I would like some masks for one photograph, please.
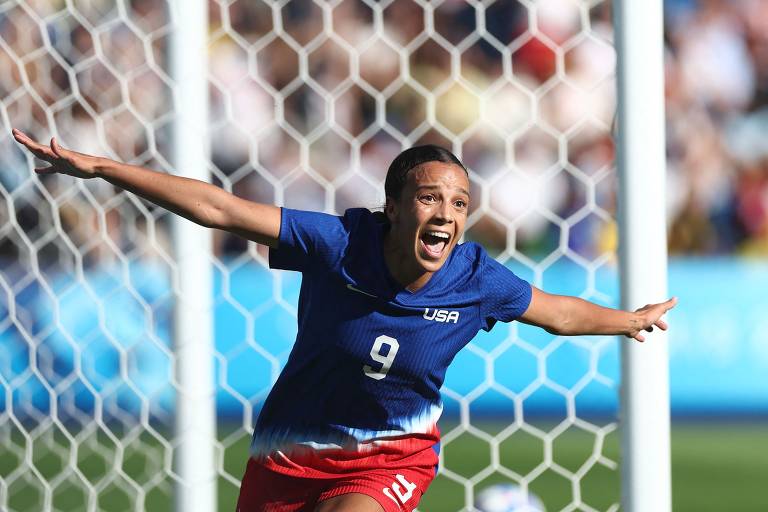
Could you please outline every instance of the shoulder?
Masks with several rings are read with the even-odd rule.
[[[284,229],[297,228],[302,232],[315,233],[326,236],[343,235],[362,227],[366,227],[377,222],[376,218],[374,213],[364,208],[354,208],[346,210],[343,215],[337,215],[321,212],[300,210],[283,207],[281,209],[282,225]]]
[[[371,246],[374,250],[379,251],[380,239],[384,231],[385,222],[385,218],[381,212],[373,212],[365,208],[352,208],[346,210],[340,218],[346,232],[350,244],[365,244]]]
[[[480,270],[489,260],[494,261],[480,244],[473,242],[465,242],[457,245],[455,249],[456,254],[455,257],[459,266],[468,266],[474,270]]]
[[[523,280],[518,277],[513,270],[506,265],[499,262],[494,258],[479,244],[472,242],[467,242],[457,246],[455,271],[464,274],[480,285],[483,294],[490,293],[490,289],[499,285],[506,287],[512,285],[517,286],[522,285]]]
[[[346,252],[351,240],[358,237],[353,234],[367,231],[364,226],[372,221],[372,213],[364,209],[349,209],[341,216],[325,213],[291,209],[283,207],[281,211],[281,222],[279,242],[277,247],[270,251],[270,265],[274,268],[305,271],[313,268],[332,269]]]
[[[365,208],[351,208],[346,210],[341,217],[342,221],[350,231],[355,228],[362,227],[364,228],[382,224],[384,222],[380,212],[373,212]]]
[[[468,291],[477,288],[483,273],[483,268],[488,258],[486,251],[479,244],[472,242],[464,242],[456,246],[445,266],[445,270],[441,272],[441,279],[446,287],[453,289],[460,289]]]

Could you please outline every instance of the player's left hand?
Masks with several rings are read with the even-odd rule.
[[[663,330],[667,330],[668,324],[660,318],[678,303],[677,297],[673,297],[664,302],[655,304],[648,304],[634,311],[638,316],[637,324],[633,328],[626,336],[635,339],[640,342],[646,341],[642,331],[652,332],[655,326]]]

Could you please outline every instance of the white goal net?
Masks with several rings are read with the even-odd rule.
[[[213,182],[243,197],[290,207],[339,213],[352,206],[376,208],[383,204],[383,178],[389,163],[404,147],[435,142],[455,152],[469,168],[472,202],[465,238],[479,242],[520,276],[551,292],[577,295],[604,304],[616,304],[614,147],[611,136],[615,90],[610,2],[595,0],[209,0],[210,170]],[[174,500],[179,442],[173,429],[177,391],[172,339],[176,265],[171,243],[170,214],[104,182],[33,174],[37,162],[18,148],[9,135],[14,126],[42,141],[56,135],[64,146],[172,173],[172,123],[180,111],[169,70],[169,38],[185,19],[162,0],[4,0],[0,12],[0,290],[0,510],[169,510]],[[447,375],[439,475],[419,506],[422,511],[473,510],[478,493],[492,484],[511,483],[542,498],[547,510],[617,510],[618,492],[616,424],[618,351],[614,338],[565,338],[513,323],[481,335],[458,355]],[[217,428],[216,456],[219,508],[233,511],[254,419],[294,341],[298,275],[269,272],[263,247],[217,232],[212,250]]]

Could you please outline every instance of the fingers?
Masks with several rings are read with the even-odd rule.
[[[25,133],[18,129],[14,128],[12,130],[12,134],[15,139],[20,142],[20,138],[28,138]]]
[[[36,148],[41,146],[24,133],[17,129],[13,129],[12,134],[16,141],[31,149]]]
[[[51,139],[49,146],[37,143],[24,133],[17,129],[13,129],[12,133],[15,140],[26,147],[33,155],[51,164],[49,167],[39,167],[34,169],[34,172],[39,175],[45,175],[58,173],[69,174],[68,170],[69,166],[73,165],[71,152],[61,147],[55,137]]]
[[[69,160],[68,156],[64,153],[69,151],[64,150],[58,143],[54,136],[51,140],[50,145],[51,149],[56,156],[65,160]]]
[[[654,326],[658,327],[662,330],[666,330],[668,329],[668,325],[664,320],[658,319],[653,323],[654,324],[648,326],[643,329],[648,332],[653,332],[654,328]]]
[[[640,342],[645,342],[645,336],[640,334],[643,330],[649,332],[653,332],[655,326],[662,330],[667,330],[668,326],[667,322],[661,319],[664,314],[677,305],[678,301],[677,297],[673,297],[664,302],[655,304],[648,304],[634,311],[641,314],[643,319],[642,322],[645,326],[637,332],[632,332],[626,335]]]
[[[70,165],[75,165],[74,159],[72,157],[72,152],[61,147],[54,136],[51,140],[50,145],[51,149],[56,156],[61,160],[65,162]],[[65,168],[68,165],[64,165]]]
[[[57,159],[58,157],[51,148],[36,142],[19,130],[15,129],[12,132],[14,139],[19,143],[23,145],[38,158],[51,162]]]
[[[663,330],[667,330],[668,326],[667,322],[661,319],[661,315],[662,316],[676,305],[678,301],[677,297],[673,297],[657,306],[661,306],[662,310],[657,318],[653,319],[652,324],[646,328],[647,331],[652,332],[654,326],[656,326]]]
[[[644,311],[660,307],[663,308],[664,312],[668,311],[676,306],[678,302],[678,297],[672,297],[666,301],[659,303],[647,304],[642,307],[637,309],[636,311]]]

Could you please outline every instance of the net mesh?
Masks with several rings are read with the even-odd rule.
[[[243,197],[290,207],[339,213],[350,207],[383,205],[383,178],[389,162],[401,149],[420,143],[437,143],[452,149],[469,168],[472,202],[465,238],[482,243],[492,255],[538,286],[608,304],[615,299],[614,155],[610,131],[614,107],[614,56],[609,2],[578,0],[421,1],[209,0],[209,52],[211,181]],[[32,174],[39,162],[19,149],[8,134],[13,125],[42,141],[55,134],[66,147],[170,172],[172,122],[182,106],[175,103],[169,68],[169,37],[180,22],[165,2],[146,0],[8,0],[0,4],[0,108],[5,134],[0,140],[0,341],[0,508],[11,510],[168,510],[174,491],[174,354],[170,345],[175,266],[170,241],[170,214],[104,182]],[[547,510],[612,510],[618,508],[614,429],[617,346],[612,338],[560,338],[524,325],[498,325],[463,349],[449,371],[443,394],[446,405],[439,473],[420,510],[471,510],[478,491],[493,483],[510,481],[545,498]],[[268,272],[265,249],[218,231],[214,238],[217,397],[219,428],[217,451],[220,505],[232,509],[244,466],[253,418],[289,353],[295,329],[298,276]]]

